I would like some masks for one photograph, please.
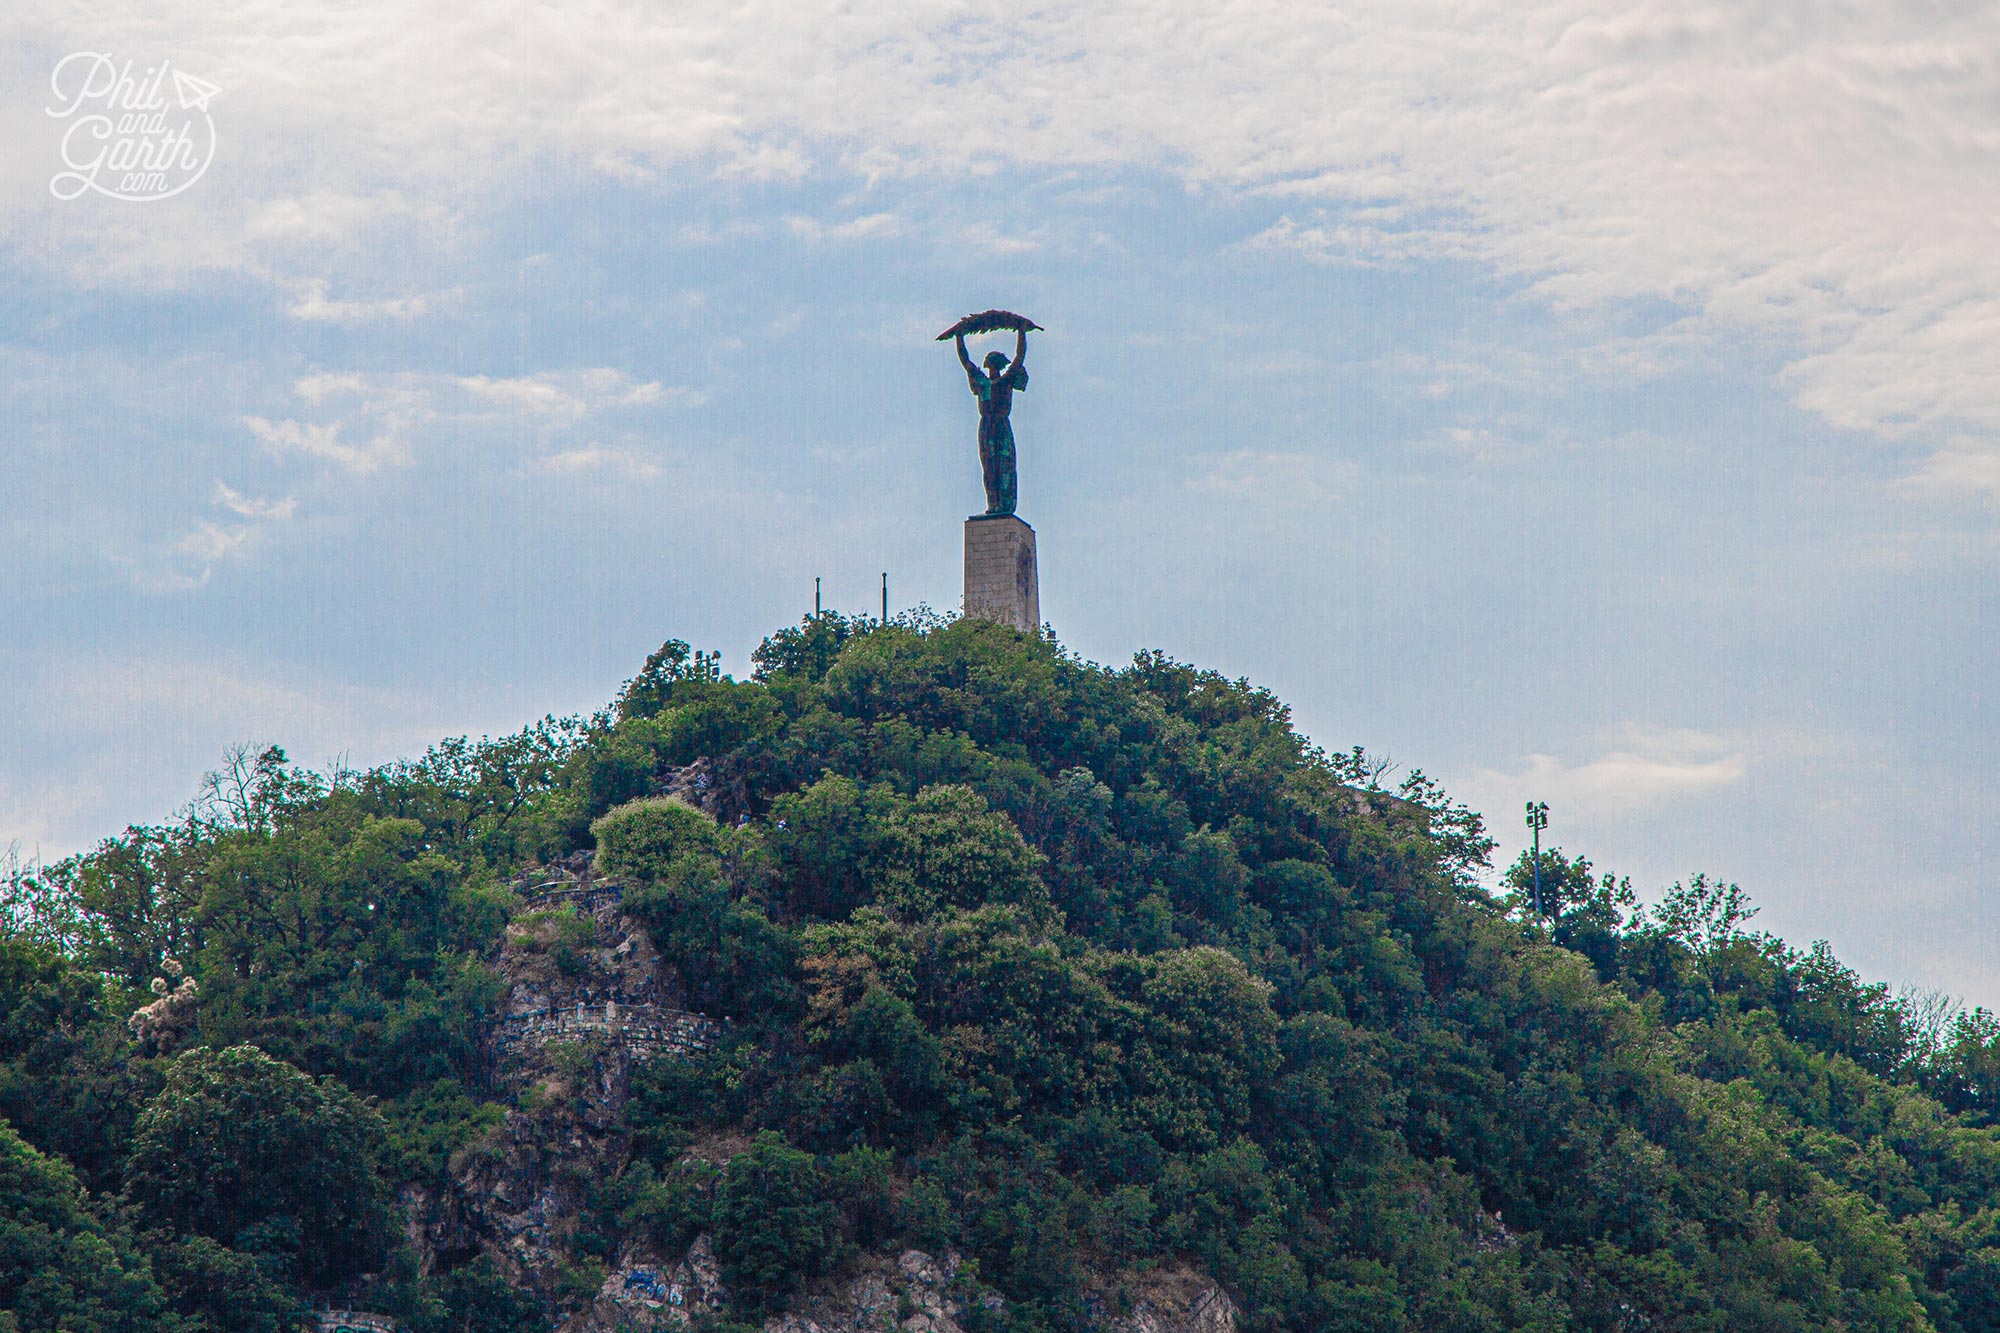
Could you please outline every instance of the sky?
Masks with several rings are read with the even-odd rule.
[[[366,764],[604,704],[666,637],[713,649],[740,676],[762,636],[809,613],[816,576],[832,608],[871,613],[886,571],[892,608],[959,603],[961,519],[981,508],[973,402],[939,330],[966,311],[1004,305],[1043,323],[1015,409],[1022,515],[1038,529],[1044,615],[1067,647],[1113,666],[1152,648],[1277,690],[1313,740],[1423,770],[1490,818],[1503,862],[1521,850],[1525,801],[1549,802],[1549,839],[1653,896],[1699,870],[1740,884],[1763,909],[1755,923],[1802,945],[1822,937],[1868,977],[2000,1006],[1994,860],[2000,719],[1988,705],[2000,577],[2000,32],[1983,3],[1689,5],[1658,0],[1421,0],[976,6],[933,0],[679,4],[13,0],[0,17],[0,843],[51,860],[183,805],[232,743],[280,743],[303,764]],[[96,55],[134,75],[178,70],[158,118],[193,145],[156,179],[63,186],[90,142],[65,136],[119,92],[89,82]]]

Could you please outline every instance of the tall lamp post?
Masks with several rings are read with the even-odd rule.
[[[1546,802],[1529,801],[1526,805],[1526,824],[1533,832],[1533,882],[1532,909],[1538,920],[1543,914],[1539,841],[1540,832],[1547,827],[1549,807]]]

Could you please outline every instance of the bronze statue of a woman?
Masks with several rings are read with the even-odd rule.
[[[980,419],[978,441],[987,504],[986,517],[1013,515],[1017,504],[1016,447],[1010,421],[1013,392],[1027,388],[1028,376],[1024,366],[1027,331],[1041,327],[1022,317],[1005,311],[989,311],[963,319],[939,337],[952,337],[970,387],[979,400]],[[966,334],[988,332],[1010,328],[1018,335],[1012,362],[1005,354],[995,350],[984,358],[984,369],[973,362],[965,347]]]

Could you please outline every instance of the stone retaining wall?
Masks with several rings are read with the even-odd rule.
[[[721,1025],[711,1018],[692,1012],[610,1001],[598,1006],[585,1004],[508,1016],[499,1023],[494,1040],[502,1053],[527,1045],[539,1046],[547,1042],[603,1034],[625,1049],[647,1056],[666,1054],[686,1059],[712,1051],[721,1033]]]
[[[397,1327],[395,1320],[391,1316],[345,1310],[320,1310],[313,1313],[313,1323],[307,1327],[315,1333],[396,1333]]]
[[[615,884],[599,884],[581,885],[569,882],[558,881],[553,885],[538,886],[524,895],[529,910],[552,910],[566,905],[574,907],[578,912],[593,913],[606,907],[618,904],[622,899],[622,886]]]

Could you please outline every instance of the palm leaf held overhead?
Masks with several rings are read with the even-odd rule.
[[[965,316],[936,337],[939,342],[959,337],[1001,331],[1042,331],[1042,327],[1023,316],[1010,311],[991,309]]]

